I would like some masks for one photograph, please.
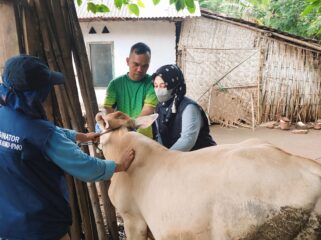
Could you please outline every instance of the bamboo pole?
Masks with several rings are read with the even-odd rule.
[[[93,85],[92,77],[90,73],[90,69],[84,41],[79,39],[83,39],[81,29],[77,17],[76,11],[73,0],[67,0],[67,7],[70,18],[72,38],[74,43],[73,47],[74,49],[74,55],[73,55],[77,72],[78,80],[85,107],[88,127],[90,131],[94,131],[95,119],[95,115],[98,111],[98,108]],[[102,200],[104,204],[104,208],[106,205],[109,210],[105,209],[108,230],[112,235],[113,239],[119,239],[117,223],[116,217],[115,210],[111,203],[107,193],[108,185],[99,183],[102,194]]]
[[[41,41],[40,31],[39,27],[39,23],[36,18],[35,14],[32,13],[32,9],[34,5],[34,1],[33,0],[29,0],[29,4],[31,7],[26,8],[22,9],[22,12],[20,21],[22,21],[22,26],[23,33],[20,34],[24,36],[24,41],[25,49],[26,53],[36,56],[42,56],[43,58],[43,53],[41,48],[41,44],[39,44]]]
[[[262,86],[263,76],[265,56],[265,51],[264,49],[266,46],[262,44],[260,47],[260,52],[258,73],[257,80],[257,122],[260,123],[261,123],[262,116],[261,115],[261,110],[262,106],[261,102]]]
[[[67,4],[69,12],[71,24],[71,30],[73,42],[73,50],[74,55],[73,56],[77,67],[76,67],[79,85],[84,102],[85,108],[87,115],[86,115],[88,123],[89,130],[92,131],[94,130],[95,122],[95,116],[98,111],[98,107],[91,74],[90,68],[86,51],[85,42],[84,44],[82,32],[79,24],[76,11],[73,0],[67,0]],[[82,41],[79,40],[82,39]]]
[[[78,78],[80,88],[84,102],[86,113],[87,123],[90,131],[94,131],[95,118],[95,114],[98,110],[92,79],[90,72],[89,64],[87,55],[85,49],[85,45],[83,41],[79,41],[79,39],[83,39],[82,33],[79,25],[73,1],[67,1],[68,8],[70,17],[71,17],[72,27],[70,32],[74,35],[72,37],[74,40],[74,57]],[[105,211],[106,215],[108,229],[113,235],[114,239],[118,239],[117,221],[115,215],[115,209],[110,206],[109,211]],[[102,194],[102,199],[104,206],[110,202],[108,194]]]
[[[10,57],[19,54],[19,47],[17,31],[15,20],[15,15],[13,2],[8,0],[0,0],[0,36],[0,42],[1,46],[0,55],[0,73],[1,75],[2,71],[5,61]],[[1,79],[0,77],[0,81],[1,83]]]
[[[118,231],[116,215],[115,209],[111,202],[109,197],[108,196],[108,190],[110,186],[110,181],[105,181],[103,182],[99,182],[99,186],[103,201],[104,204],[103,205],[105,211],[107,224],[108,230],[111,235],[111,240],[117,240],[119,239],[119,235]]]
[[[253,93],[251,93],[251,108],[252,122],[252,130],[254,133],[255,129],[255,115],[254,106],[254,102]]]
[[[42,33],[44,40],[44,47],[49,65],[54,69],[62,71],[68,80],[65,85],[66,89],[61,87],[56,89],[59,107],[62,108],[62,113],[64,126],[73,128],[79,131],[83,130],[83,125],[82,116],[76,113],[81,113],[80,109],[79,98],[75,98],[72,96],[78,96],[76,84],[73,73],[70,44],[66,40],[66,31],[62,28],[65,26],[61,20],[63,18],[61,13],[60,15],[60,7],[56,2],[51,6],[43,2],[36,0],[35,3],[39,15]],[[86,185],[77,180],[75,180],[76,191],[78,195],[79,206],[81,210],[82,218],[84,225],[84,232],[86,239],[95,239],[96,232],[96,227],[90,217],[91,213],[89,207],[91,205],[87,203],[87,194]],[[42,15],[43,11],[47,13],[46,18]],[[55,17],[52,16],[53,8],[55,11]],[[94,192],[91,192],[90,196],[95,197]],[[99,209],[95,209],[94,213],[99,212]],[[97,202],[98,198],[93,200],[93,202]],[[55,56],[51,54],[55,52]],[[99,218],[99,215],[94,216]],[[56,28],[57,25],[61,27]],[[64,106],[71,106],[67,108]],[[101,231],[100,236],[103,234]],[[92,206],[96,206],[94,203]],[[69,119],[71,123],[68,122]]]
[[[95,218],[95,222],[97,227],[97,232],[99,240],[107,240],[107,234],[104,229],[104,223],[102,213],[100,207],[100,203],[99,201],[97,189],[95,183],[87,183],[89,194],[91,201],[91,202],[93,205],[93,213]]]
[[[72,225],[70,228],[70,235],[72,240],[75,239],[81,239],[81,234],[80,215],[79,211],[76,210],[79,208],[77,202],[77,196],[75,190],[74,182],[72,177],[70,175],[66,174],[66,178],[68,186],[69,192],[69,196],[70,204],[72,211]]]

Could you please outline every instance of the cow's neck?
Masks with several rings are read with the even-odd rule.
[[[120,137],[115,138],[113,135],[113,140],[117,139],[120,141],[113,141],[107,149],[111,150],[106,153],[106,159],[108,155],[109,156],[119,162],[119,158],[126,148],[131,148],[135,150],[135,158],[133,162],[127,171],[121,173],[115,174],[112,180],[112,187],[117,186],[118,182],[122,182],[121,186],[130,186],[128,185],[139,186],[138,189],[143,189],[147,186],[143,186],[143,184],[147,184],[154,176],[155,172],[156,172],[166,165],[159,162],[164,160],[169,152],[166,148],[162,146],[153,140],[146,137],[138,133],[131,132],[125,133]],[[128,184],[124,184],[125,181]]]
[[[162,146],[155,141],[140,134],[135,132],[130,132],[121,129],[111,133],[109,137],[110,140],[107,142],[105,147],[103,147],[104,151],[104,155],[106,159],[112,159],[119,162],[121,156],[127,148],[131,148],[135,150],[135,159],[133,162],[131,167],[138,168],[142,166],[147,163],[151,164],[150,163],[154,161],[157,161],[158,157],[163,155],[167,153],[169,150]]]
[[[121,148],[128,146],[132,147],[135,151],[135,159],[131,167],[133,171],[129,171],[130,175],[134,172],[141,171],[145,171],[144,167],[148,167],[149,169],[153,167],[158,168],[164,164],[160,164],[160,161],[167,161],[166,155],[170,154],[168,149],[164,147],[155,141],[138,133],[132,132],[126,134],[126,137],[122,140],[124,140]]]

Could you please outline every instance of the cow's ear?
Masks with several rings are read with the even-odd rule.
[[[109,127],[108,121],[105,120],[106,117],[104,113],[100,112],[98,112],[95,117],[95,119],[98,125],[101,130],[106,129]]]
[[[156,112],[155,114],[139,117],[135,119],[135,127],[138,128],[146,128],[152,125],[154,121],[158,118],[158,114]]]

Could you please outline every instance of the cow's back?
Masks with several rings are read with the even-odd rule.
[[[193,165],[195,175],[190,175],[190,185],[196,178],[197,192],[203,195],[209,192],[208,201],[203,204],[212,206],[212,219],[213,239],[227,239],[223,237],[229,236],[233,239],[243,235],[245,239],[293,239],[302,230],[308,237],[303,239],[314,239],[313,234],[317,234],[320,229],[321,169],[320,164],[305,158],[289,154],[269,144],[254,140],[238,144],[222,145],[212,149],[205,149],[187,156],[192,157],[203,156],[198,158],[202,166],[199,170]],[[288,231],[284,231],[284,226],[288,226]],[[189,196],[193,203],[193,195]],[[318,231],[311,231],[314,227]],[[257,229],[253,226],[262,226]]]
[[[151,140],[133,134],[129,134],[124,145],[118,143],[117,147],[132,146],[136,151],[136,159],[127,173],[122,173],[112,177],[112,196],[115,207],[135,212],[148,224],[156,239],[178,239],[183,236],[187,239],[193,235],[195,239],[238,239],[244,237],[244,239],[294,239],[293,235],[303,229],[307,221],[313,216],[317,217],[320,213],[317,204],[321,196],[320,165],[310,160],[289,154],[269,144],[256,140],[252,140],[237,144],[220,145],[186,153],[167,150]],[[292,219],[295,224],[288,230],[292,235],[282,235],[283,229],[277,225],[287,223],[287,219]],[[257,235],[260,231],[264,233],[274,231],[276,238],[270,238]]]

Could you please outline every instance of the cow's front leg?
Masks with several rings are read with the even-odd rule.
[[[147,225],[145,221],[139,216],[132,215],[128,214],[123,214],[125,215],[122,215],[124,223],[125,231],[127,239],[128,240],[145,240],[149,239],[146,237],[148,236],[147,231]]]

